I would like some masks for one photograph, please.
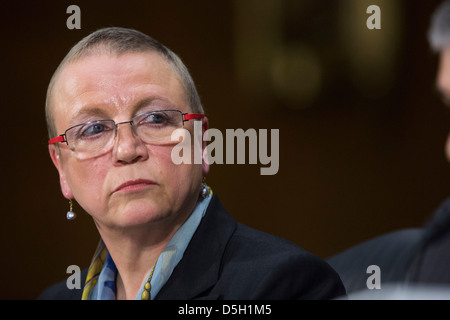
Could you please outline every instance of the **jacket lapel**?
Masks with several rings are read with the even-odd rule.
[[[222,258],[228,241],[236,229],[237,223],[235,219],[228,213],[221,203],[216,195],[214,194],[203,219],[197,229],[186,250],[182,259],[174,270],[171,276],[167,282],[161,289],[154,300],[162,300],[166,299],[175,300],[189,300],[198,298],[211,299],[218,298],[209,296],[208,295],[209,290],[218,280]]]

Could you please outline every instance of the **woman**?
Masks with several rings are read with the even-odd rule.
[[[210,169],[204,160],[202,164],[188,163],[175,164],[171,157],[174,145],[179,142],[171,138],[174,130],[181,130],[186,135],[193,134],[194,121],[201,121],[203,130],[208,129],[208,121],[204,114],[195,86],[185,66],[175,54],[151,37],[134,30],[119,28],[107,28],[96,31],[79,42],[68,54],[55,72],[48,88],[46,110],[50,137],[49,152],[58,171],[63,195],[71,202],[73,198],[91,215],[102,239],[89,269],[83,272],[83,277],[87,277],[83,290],[68,290],[64,282],[51,287],[41,295],[42,299],[245,299],[329,299],[346,294],[338,275],[324,261],[289,242],[239,224],[228,214],[210,188],[201,182]],[[70,210],[68,218],[74,217]]]

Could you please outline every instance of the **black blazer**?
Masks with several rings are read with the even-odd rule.
[[[426,225],[420,228],[414,228],[399,230],[378,236],[349,248],[327,259],[328,263],[338,272],[346,288],[347,294],[362,294],[369,291],[366,282],[369,276],[366,272],[367,267],[371,265],[379,265],[381,272],[381,284],[397,290],[395,287],[413,286],[446,285],[445,289],[450,289],[450,198],[447,198],[439,207]]]
[[[385,284],[398,283],[407,283],[411,266],[412,260],[419,250],[424,231],[422,228],[410,228],[396,231],[381,235],[363,242],[345,250],[327,259],[327,261],[339,274],[345,286],[347,294],[360,293],[363,291],[370,291],[367,286],[367,281],[373,272],[367,270],[369,266],[374,265],[379,266],[381,273],[381,286],[383,289]]]
[[[224,299],[233,300],[271,299],[276,300],[309,299],[329,299],[345,295],[345,289],[338,275],[326,262],[296,245],[288,241],[248,227],[237,222],[224,208],[216,195],[214,195],[204,217],[187,248],[183,257],[174,270],[170,278],[157,295],[156,300]],[[81,299],[82,289],[67,289],[66,282],[63,281],[45,290],[39,298],[44,299]],[[84,283],[87,272],[86,268],[83,272],[82,284]]]

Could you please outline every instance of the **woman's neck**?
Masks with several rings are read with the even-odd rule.
[[[142,286],[161,253],[174,235],[186,220],[188,216],[184,217],[180,217],[170,223],[159,222],[148,225],[125,229],[107,228],[97,225],[100,234],[117,268],[118,272],[116,280],[116,299],[134,299]]]

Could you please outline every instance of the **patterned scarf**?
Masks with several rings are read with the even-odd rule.
[[[100,240],[90,266],[89,267],[87,276],[84,289],[83,288],[82,300],[88,300],[90,292],[97,282],[101,271],[108,255],[108,251],[102,240]]]

